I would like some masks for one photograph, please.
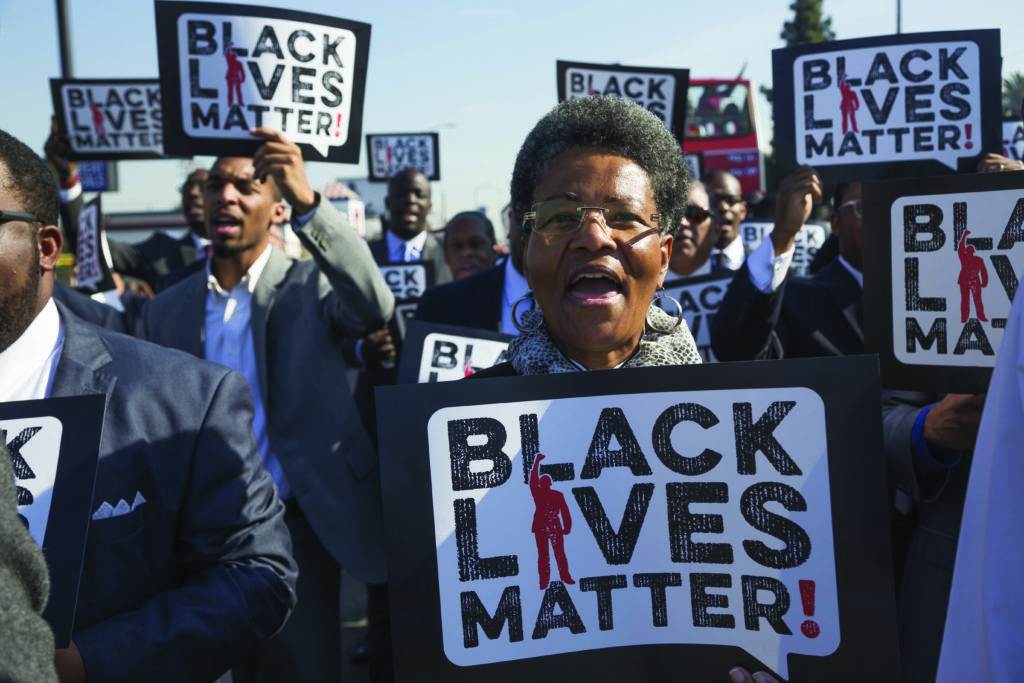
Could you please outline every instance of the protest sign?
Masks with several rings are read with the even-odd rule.
[[[1008,158],[1019,161],[1024,161],[1024,123],[1019,119],[1003,120],[1002,130],[1003,148],[1002,154]]]
[[[559,102],[591,96],[618,96],[630,99],[654,114],[682,141],[685,135],[686,95],[689,76],[688,69],[593,64],[558,60],[556,64],[557,85]]]
[[[98,460],[99,444],[106,397],[99,395],[31,401],[0,403],[0,438],[9,454],[15,477],[18,512],[35,542],[41,547],[49,568],[51,588],[44,616],[54,632],[57,647],[66,647],[71,638]]]
[[[686,153],[684,156],[684,162],[688,173],[691,179],[700,180],[703,176],[703,153]]]
[[[460,380],[504,361],[508,343],[513,337],[496,332],[471,328],[410,320],[405,331],[399,368],[399,384]]]
[[[399,339],[404,338],[408,321],[414,317],[419,300],[426,289],[434,284],[433,262],[425,261],[391,262],[378,265],[381,274],[396,300],[393,329]]]
[[[492,681],[637,680],[724,680],[734,665],[772,669],[783,681],[899,681],[888,530],[888,504],[878,411],[877,360],[859,357],[667,367],[476,380],[377,389],[378,412],[394,417],[379,431],[392,620],[397,680]]]
[[[831,233],[830,229],[818,224],[805,224],[796,235],[793,258],[790,268],[790,273],[804,276],[810,274],[809,269],[818,251]],[[740,225],[740,234],[747,254],[752,253],[771,232],[774,227],[774,221],[746,221]]]
[[[161,158],[163,154],[163,133],[160,82],[154,79],[51,79],[51,90],[55,114],[62,133],[68,136],[69,144],[69,158],[79,160],[103,160]]]
[[[98,194],[94,199],[84,205],[79,216],[78,238],[76,248],[76,268],[78,289],[89,292],[107,291],[115,288],[112,273],[112,260],[106,235],[102,223],[101,198]]]
[[[398,172],[410,168],[420,171],[429,180],[435,181],[440,180],[439,137],[437,133],[416,133],[414,134],[367,134],[366,139],[368,154],[368,177],[370,181],[387,181]]]
[[[864,187],[864,255],[865,311],[865,343],[868,351],[880,353],[883,384],[892,388],[976,394],[986,389],[1024,266],[1024,172],[1007,172],[867,183]]]
[[[682,308],[682,314],[696,343],[698,351],[705,363],[717,362],[711,347],[711,327],[712,321],[735,273],[730,271],[666,281],[664,285],[664,293],[677,300]],[[661,300],[660,305],[665,312],[673,316],[679,313],[672,304]]]
[[[172,155],[190,156],[202,154],[251,156],[263,140],[250,135],[249,128],[264,127],[278,130],[303,147],[306,160],[358,163],[359,157],[370,29],[368,24],[292,10],[222,3],[160,1],[156,2],[157,37],[165,129],[165,150]]]
[[[119,187],[116,162],[98,161],[80,161],[77,168],[83,192],[117,192]]]
[[[1000,150],[1000,39],[998,30],[972,30],[883,36],[821,43],[773,50],[775,141],[781,167],[787,172],[802,164],[814,166],[826,182],[943,174],[973,170],[983,152]]]

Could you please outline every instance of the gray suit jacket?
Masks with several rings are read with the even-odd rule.
[[[295,603],[296,571],[281,503],[258,457],[251,428],[252,403],[241,375],[194,358],[85,323],[58,304],[66,337],[54,377],[51,397],[103,394],[107,396],[92,510],[125,501],[130,510],[90,521],[72,640],[79,647],[89,681],[210,681],[221,675],[261,641],[279,631]]]
[[[358,337],[383,326],[392,313],[395,300],[372,259],[365,242],[331,204],[322,200],[311,221],[295,231],[315,259],[296,262],[274,248],[255,288],[252,302],[251,325],[271,448],[281,464],[295,498],[323,545],[353,576],[376,583],[386,578],[377,455],[361,422],[347,382],[340,341],[347,336]],[[140,332],[148,339],[202,357],[204,353],[204,322],[208,272],[203,269],[162,293],[146,305]]]

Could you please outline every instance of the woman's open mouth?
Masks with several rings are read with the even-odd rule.
[[[600,266],[586,266],[578,271],[570,280],[568,294],[573,301],[581,305],[608,305],[622,295],[622,284],[617,274],[607,268]]]

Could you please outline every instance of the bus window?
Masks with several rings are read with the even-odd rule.
[[[697,84],[691,83],[687,95],[687,114],[686,139],[694,139],[741,137],[749,135],[752,129],[749,105],[749,87],[743,82],[730,82],[729,83]]]

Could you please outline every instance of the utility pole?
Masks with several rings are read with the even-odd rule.
[[[902,0],[896,0],[896,33],[901,35],[902,31]]]
[[[64,79],[73,78],[72,50],[71,48],[70,27],[70,21],[68,4],[68,0],[56,0],[56,15],[60,57],[61,74]]]

